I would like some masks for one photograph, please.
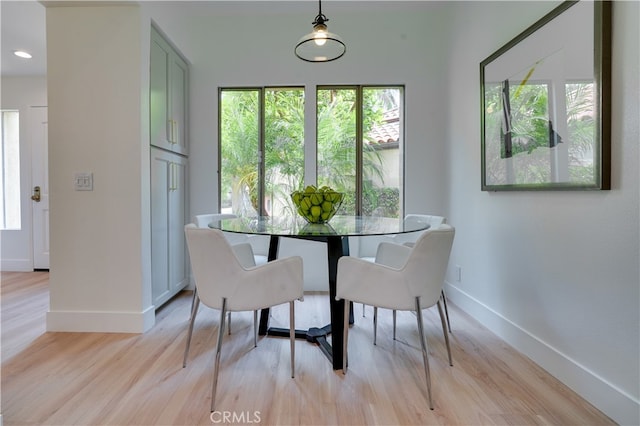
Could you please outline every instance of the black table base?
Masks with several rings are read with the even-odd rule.
[[[342,369],[343,359],[343,348],[344,300],[336,301],[336,280],[338,259],[344,255],[349,255],[348,237],[337,236],[311,236],[303,235],[294,237],[296,238],[327,242],[329,279],[329,290],[331,323],[321,328],[314,327],[307,330],[295,330],[295,339],[305,339],[312,343],[316,343],[322,351],[333,364],[333,370]],[[260,316],[259,335],[289,337],[289,329],[268,327],[269,309],[263,309]],[[276,259],[279,242],[279,236],[271,235],[268,260]],[[353,309],[353,303],[350,307],[349,323],[354,324]],[[335,345],[329,344],[326,337],[330,334]]]
[[[327,336],[332,333],[332,327],[330,323],[321,328],[315,327],[310,328],[307,330],[303,330],[295,329],[295,339],[304,339],[311,343],[316,343],[328,359],[333,362],[334,361],[332,345],[327,340]],[[262,327],[263,316],[268,318],[269,314],[269,308],[261,310],[259,334],[263,335],[289,338],[289,329],[284,328],[270,327],[266,326]],[[353,309],[353,305],[351,302],[349,323],[354,324]],[[334,366],[334,369],[341,369],[343,366],[337,367]]]

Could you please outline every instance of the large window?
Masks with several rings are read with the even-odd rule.
[[[340,213],[399,217],[401,212],[402,178],[403,174],[402,139],[402,99],[403,91],[401,87],[375,87],[361,86],[349,87],[339,86],[337,87],[319,87],[317,93],[317,165],[319,185],[326,185],[346,194]]]
[[[220,181],[221,211],[246,216],[281,214],[292,206],[288,195],[300,187],[303,181],[304,159],[304,91],[300,88],[259,88],[255,89],[221,89],[220,94]]]
[[[2,144],[0,152],[0,162],[1,166],[0,181],[0,229],[20,229],[21,225],[20,192],[20,166],[19,133],[19,112],[12,110],[1,110],[0,131],[2,138]]]
[[[220,190],[222,211],[245,216],[286,214],[294,211],[289,195],[292,191],[304,188],[305,182],[329,186],[346,194],[345,200],[338,214],[361,214],[400,217],[402,208],[402,188],[403,166],[402,146],[403,88],[399,86],[321,86],[316,89],[316,116],[304,117],[304,88],[225,88],[220,90]],[[316,140],[304,140],[305,121],[316,124]],[[304,177],[305,164],[311,161],[316,170],[315,183]]]

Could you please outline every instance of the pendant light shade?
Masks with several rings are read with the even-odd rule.
[[[322,14],[321,7],[321,0],[319,0],[319,12],[312,24],[313,24],[313,31],[300,39],[296,45],[294,50],[297,57],[308,62],[327,62],[335,60],[343,56],[346,51],[346,47],[340,36],[329,32],[326,25],[328,18]]]

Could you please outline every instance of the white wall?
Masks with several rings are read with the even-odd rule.
[[[148,72],[149,19],[144,19],[137,6],[47,7],[50,193],[51,229],[50,311],[47,316],[47,330],[52,331],[100,331],[141,332],[152,326],[155,320],[150,294],[149,237],[149,215]],[[74,191],[73,180],[74,172],[93,172],[93,191]]]
[[[31,134],[29,126],[30,120],[30,106],[46,106],[46,77],[2,77],[1,84],[1,104],[0,109],[19,109],[20,131],[20,169],[22,185],[21,192],[21,230],[6,230],[0,231],[0,270],[7,271],[33,271],[32,234],[31,185]]]
[[[612,190],[591,192],[480,192],[480,156],[479,63],[559,3],[544,2],[461,2],[455,4],[448,86],[451,100],[446,116],[448,120],[450,222],[458,228],[450,265],[462,267],[462,282],[450,280],[447,289],[450,298],[492,330],[567,384],[620,424],[640,424],[639,411],[639,323],[639,177],[638,173],[639,107],[639,2],[615,2],[613,11]]]

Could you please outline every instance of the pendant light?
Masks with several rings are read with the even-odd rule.
[[[335,60],[343,56],[346,51],[346,47],[340,36],[329,32],[325,23],[329,20],[326,16],[322,14],[321,5],[321,0],[319,0],[319,12],[312,24],[313,24],[313,31],[300,39],[295,47],[295,55],[302,60],[309,62],[327,62]]]

